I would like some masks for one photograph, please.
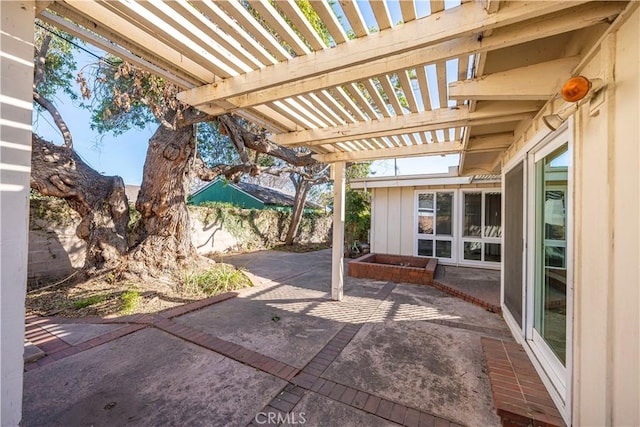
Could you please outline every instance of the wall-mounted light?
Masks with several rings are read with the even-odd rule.
[[[570,103],[554,114],[543,116],[543,121],[546,126],[553,131],[557,130],[573,113],[577,111],[580,105],[580,101],[589,99],[604,87],[604,83],[602,79],[589,79],[583,76],[577,76],[566,81],[560,92],[563,99],[568,103]]]

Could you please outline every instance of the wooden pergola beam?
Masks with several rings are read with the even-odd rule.
[[[466,152],[480,152],[499,151],[504,149],[511,145],[514,136],[513,132],[505,132],[501,133],[470,137],[468,142]]]
[[[340,126],[323,128],[273,135],[269,138],[274,142],[282,146],[301,145],[310,146],[386,136],[412,133],[430,130],[446,129],[459,126],[489,124],[516,121],[531,117],[540,107],[541,103],[521,101],[523,102],[487,102],[474,112],[469,112],[468,107],[462,106],[452,109],[446,108],[397,116],[370,121],[358,122]]]
[[[74,23],[82,26],[119,45],[125,49],[156,64],[171,64],[171,67],[163,67],[179,76],[189,75],[203,83],[213,81],[217,78],[214,73],[183,55],[172,47],[158,40],[135,25],[99,4],[85,1],[68,1],[64,3],[58,2],[52,3],[49,8],[61,16],[71,19]]]
[[[188,77],[182,78],[178,76],[176,72],[168,71],[156,65],[137,56],[117,45],[66,20],[45,10],[40,13],[40,19],[72,35],[88,42],[101,49],[167,80],[182,88],[191,88],[197,85],[197,80]]]
[[[459,152],[462,148],[461,141],[436,143],[397,147],[373,150],[356,151],[321,154],[317,154],[313,156],[316,160],[326,163],[331,163],[341,161],[348,161],[346,162],[377,160],[393,158],[400,158],[433,155],[453,154]]]
[[[556,93],[561,84],[569,77],[572,70],[578,63],[580,58],[576,56],[556,60],[483,76],[475,79],[449,83],[449,99],[458,100],[547,100]]]
[[[580,0],[569,2],[510,2],[494,14],[488,15],[481,5],[474,2],[461,5],[454,13],[440,13],[407,23],[390,31],[381,32],[309,55],[300,56],[283,63],[183,92],[177,98],[191,105],[198,105],[220,99],[234,98],[231,102],[241,107],[264,102],[275,97],[283,98],[316,90],[321,87],[335,86],[428,62],[432,63],[476,52],[502,47],[510,40],[503,37],[495,38],[494,43],[488,43],[489,37],[480,43],[472,34],[526,21],[577,6],[585,1]],[[561,17],[560,22],[556,19],[549,25],[545,23],[530,28],[520,25],[511,32],[524,34],[508,45],[521,43],[541,37],[591,25],[594,9],[599,11],[597,19],[619,12],[621,5],[592,5]],[[258,91],[264,92],[270,88],[274,88],[262,98],[259,93],[250,99],[235,98],[245,94]],[[457,51],[448,54],[442,49],[451,47]],[[376,71],[368,72],[369,67]]]

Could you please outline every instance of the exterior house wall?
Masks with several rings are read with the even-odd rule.
[[[0,6],[0,80],[0,97],[1,101],[0,116],[0,215],[2,233],[0,241],[0,346],[2,353],[0,359],[0,426],[17,426],[21,420],[22,410],[24,327],[27,263],[28,208],[31,147],[33,60],[33,32],[35,9],[35,1],[1,1]]]
[[[573,215],[569,217],[573,224],[573,328],[571,370],[571,400],[565,410],[571,425],[640,425],[640,315],[640,150],[640,13],[637,7],[625,23],[604,39],[598,51],[580,73],[590,78],[603,78],[608,85],[603,91],[604,96],[585,103],[570,121],[573,143]],[[508,151],[503,164],[518,162],[538,142],[550,134],[540,120],[546,112],[540,114]],[[517,325],[511,324],[514,333],[519,334]]]
[[[413,255],[413,232],[414,191],[412,187],[394,187],[390,188],[379,188],[373,189],[372,197],[371,232],[370,243],[372,252],[409,256]]]
[[[500,183],[492,184],[450,185],[424,186],[386,187],[371,189],[372,193],[371,235],[370,242],[372,252],[396,255],[410,256],[414,255],[415,235],[415,218],[416,214],[415,201],[415,192],[419,190],[442,190],[446,189],[453,190],[466,189],[464,190],[496,188],[500,189]],[[453,215],[459,216],[459,212]]]

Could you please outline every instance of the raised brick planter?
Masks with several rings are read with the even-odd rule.
[[[369,254],[352,261],[348,265],[348,275],[352,277],[363,278],[400,283],[410,283],[427,285],[431,285],[433,281],[433,277],[437,264],[437,259],[433,258],[427,258],[381,254]]]

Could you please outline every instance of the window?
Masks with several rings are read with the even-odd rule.
[[[500,240],[502,235],[501,198],[501,192],[493,190],[473,191],[463,193],[463,207],[462,246],[463,250],[462,257],[464,261],[501,263],[501,244]]]
[[[446,259],[452,259],[454,252],[453,236],[454,222],[454,192],[448,192],[421,192],[417,194],[417,214],[416,237],[417,241],[416,252],[418,256],[436,257]]]

